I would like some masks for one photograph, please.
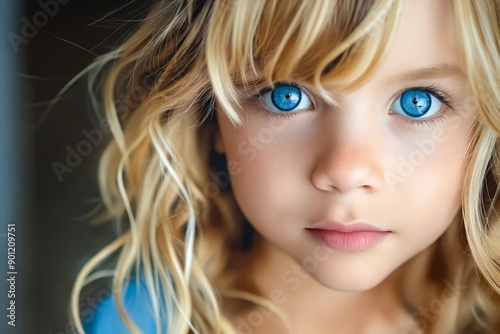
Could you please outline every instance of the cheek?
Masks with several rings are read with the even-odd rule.
[[[264,209],[267,205],[271,204],[269,201],[277,196],[282,196],[291,195],[290,192],[283,193],[284,189],[288,189],[294,193],[294,183],[289,181],[297,178],[294,176],[295,168],[289,168],[291,162],[282,156],[282,150],[274,139],[272,145],[259,140],[257,135],[248,130],[238,135],[228,149],[227,154],[228,159],[238,164],[240,171],[238,174],[232,174],[231,179],[232,189],[244,213],[250,214],[257,208]]]
[[[305,157],[304,147],[308,147],[304,137],[300,137],[292,128],[288,127],[285,131],[277,122],[272,125],[250,124],[243,129],[235,129],[229,126],[223,128],[228,164],[232,162],[239,167],[238,173],[230,173],[232,190],[239,206],[246,217],[262,235],[267,235],[282,231],[285,224],[289,226],[295,223],[286,213],[291,211],[291,203],[294,210],[301,210],[296,206],[304,202],[301,197],[307,187],[306,164],[309,159]],[[300,142],[297,138],[301,138]]]
[[[402,208],[394,219],[398,221],[408,221],[406,228],[416,239],[421,241],[423,245],[427,245],[439,237],[448,227],[456,216],[460,209],[462,191],[466,166],[466,153],[471,137],[468,133],[468,126],[452,127],[445,130],[437,128],[426,138],[418,138],[413,140],[411,145],[407,145],[404,149],[399,151],[399,157],[393,167],[401,178],[398,183],[393,183],[391,189],[394,207]]]

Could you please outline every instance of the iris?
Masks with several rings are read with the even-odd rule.
[[[272,102],[276,108],[282,111],[290,111],[296,108],[300,103],[302,98],[302,94],[301,90],[297,86],[290,84],[279,84],[272,90],[271,94],[271,98]]]
[[[415,117],[420,117],[426,114],[430,109],[432,104],[432,100],[430,94],[423,90],[419,90],[414,89],[405,91],[401,96],[400,101],[401,108],[408,116]]]

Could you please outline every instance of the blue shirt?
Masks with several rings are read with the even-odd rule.
[[[125,310],[131,319],[144,334],[156,334],[156,328],[154,320],[152,303],[146,287],[143,282],[138,282],[134,279],[130,281],[126,291],[124,291],[123,306]],[[112,295],[108,295],[95,309],[94,316],[89,316],[89,318],[83,321],[83,326],[86,334],[106,334],[115,333],[132,334],[119,313]],[[161,333],[165,333],[165,324],[163,320]]]

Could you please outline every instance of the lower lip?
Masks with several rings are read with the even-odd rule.
[[[308,229],[312,236],[330,248],[337,250],[348,251],[360,251],[369,249],[380,243],[387,235],[391,233],[390,231],[362,231],[345,233],[337,231],[320,229]]]

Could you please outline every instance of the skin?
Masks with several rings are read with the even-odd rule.
[[[230,176],[233,191],[239,207],[258,233],[257,241],[247,268],[259,292],[276,303],[288,314],[297,333],[331,333],[334,327],[341,333],[396,333],[396,328],[405,328],[411,322],[400,306],[396,288],[404,264],[429,250],[455,220],[460,210],[466,151],[470,141],[475,115],[466,108],[465,98],[469,95],[460,58],[450,1],[412,0],[406,2],[402,18],[389,52],[372,77],[360,88],[350,92],[336,95],[341,107],[332,107],[321,100],[307,84],[298,83],[308,89],[312,102],[311,107],[301,111],[285,121],[264,110],[259,98],[249,98],[241,112],[245,121],[244,127],[233,126],[222,110],[218,115],[219,128],[213,145],[217,151],[226,155],[229,162],[238,167]],[[323,220],[334,220],[342,223],[363,222],[392,232],[375,246],[364,251],[342,251],[331,249],[310,235],[307,228]],[[445,106],[427,124],[416,123],[391,111],[391,106],[405,88],[434,86],[447,95],[454,110]],[[252,327],[253,333],[285,332],[275,316],[266,316],[264,322]],[[234,316],[235,322],[241,326],[241,320],[251,313]],[[275,291],[282,292],[281,299]]]

